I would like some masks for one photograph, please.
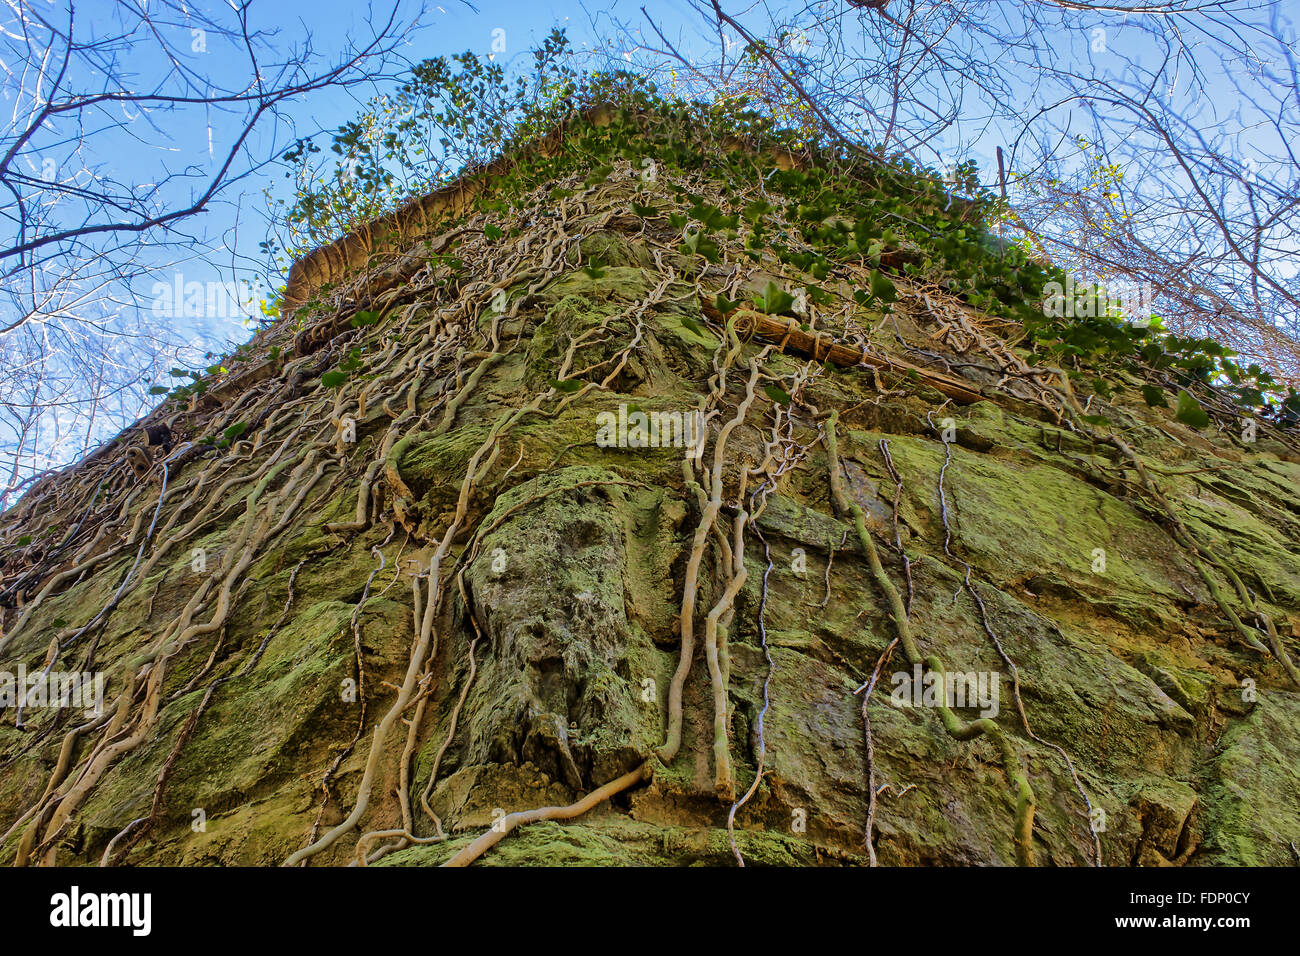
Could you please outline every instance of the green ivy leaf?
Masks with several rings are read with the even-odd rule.
[[[166,386],[156,385],[158,386],[153,386],[148,389],[148,394],[153,395],[158,395],[167,394],[170,390]]]
[[[897,298],[896,285],[879,271],[872,271],[870,279],[870,289],[872,297],[885,304],[893,303]]]
[[[693,317],[689,316],[681,316],[681,324],[690,331],[701,337],[708,337],[708,333],[704,326]]]
[[[1210,420],[1209,416],[1194,397],[1184,390],[1179,395],[1175,417],[1181,422],[1197,429],[1202,429],[1209,425]]]
[[[582,382],[575,379],[557,380],[559,379],[551,379],[547,382],[551,387],[563,393],[570,394],[577,392],[582,388]]]
[[[351,372],[361,367],[361,350],[357,348],[349,349],[348,357],[339,365],[339,370],[343,372]]]
[[[789,405],[792,400],[791,396],[784,390],[775,384],[770,384],[765,387],[765,392],[770,399],[775,402],[782,405]]]
[[[1257,408],[1264,404],[1264,395],[1260,389],[1251,387],[1245,387],[1240,389],[1237,397],[1237,404],[1251,408]]]
[[[346,381],[348,377],[346,372],[335,370],[322,374],[321,381],[323,386],[329,388],[336,388],[342,386]]]
[[[350,321],[351,326],[359,328],[362,327],[373,326],[379,321],[380,313],[376,311],[360,310],[354,315]]]
[[[739,300],[731,300],[727,298],[719,292],[715,297],[714,304],[717,309],[722,315],[726,316],[740,304]]]
[[[502,229],[495,225],[491,224],[487,224],[484,229],[484,236],[490,241],[494,242],[500,239],[504,234]]]
[[[777,315],[788,314],[792,311],[795,300],[793,296],[783,290],[774,282],[769,280],[762,295],[755,298],[755,304],[763,311],[771,315]]]
[[[690,216],[702,223],[705,230],[734,229],[739,225],[739,217],[725,215],[718,207],[708,204],[698,203],[690,211]]]
[[[1165,396],[1164,390],[1157,386],[1151,385],[1144,385],[1141,389],[1142,395],[1147,405],[1151,407],[1157,407],[1168,408],[1168,403]]]

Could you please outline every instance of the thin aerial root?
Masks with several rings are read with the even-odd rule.
[[[682,606],[679,619],[681,647],[679,663],[670,683],[668,705],[668,725],[665,743],[657,751],[660,760],[666,765],[674,759],[681,745],[683,687],[691,666],[694,649],[694,612],[697,595],[699,570],[705,547],[722,506],[722,474],[726,444],[731,432],[743,422],[755,398],[755,389],[759,378],[761,361],[766,354],[766,349],[751,361],[751,373],[745,397],[737,408],[736,415],[721,428],[715,442],[712,470],[709,475],[710,495],[696,530],[685,572]],[[715,657],[709,661],[714,684],[715,707],[721,675]],[[716,780],[720,786],[730,779],[729,766],[719,765]],[[725,688],[723,694],[723,747],[725,751]],[[713,620],[714,646],[710,653],[716,655],[716,616]],[[734,346],[732,356],[739,350],[739,342],[731,331]],[[719,389],[724,385],[724,372],[719,372]],[[715,756],[717,753],[717,720],[715,714]]]
[[[766,743],[764,721],[770,706],[770,686],[775,667],[767,641],[765,625],[765,615],[769,576],[773,566],[768,543],[755,528],[755,533],[763,543],[766,566],[763,577],[758,615],[758,627],[763,654],[768,667],[763,686],[763,706],[757,717],[758,754],[754,779],[749,788],[729,809],[727,820],[728,835],[730,846],[739,866],[744,867],[745,863],[735,841],[734,823],[737,812],[751,799],[761,782],[765,772]]]
[[[532,823],[547,820],[566,820],[582,815],[604,801],[649,778],[653,769],[651,763],[647,761],[634,770],[606,784],[572,804],[564,807],[553,806],[508,814],[496,822],[494,826],[441,865],[445,867],[464,867],[470,865],[515,828]]]
[[[899,640],[910,663],[927,668],[942,680],[944,673],[943,664],[935,654],[923,658],[915,642],[902,597],[884,570],[873,539],[865,526],[865,515],[861,506],[846,497],[840,472],[836,433],[838,410],[831,413],[826,423],[825,439],[833,500],[840,513],[851,516],[860,545],[867,557],[875,580],[888,600]],[[945,703],[936,707],[946,732],[957,740],[970,740],[985,734],[989,735],[999,747],[1008,779],[1016,788],[1015,846],[1017,865],[1034,866],[1035,860],[1032,838],[1035,801],[1033,791],[1010,740],[995,721],[987,717],[964,723]]]
[[[870,679],[855,692],[864,692],[861,710],[868,777],[868,809],[865,825],[864,844],[868,853],[869,865],[874,867],[878,865],[873,836],[878,794],[880,790],[876,785],[876,767],[874,747],[869,711],[869,702],[880,673],[899,643],[899,639],[895,637],[878,658]]]
[[[944,439],[945,458],[940,470],[938,481],[941,520],[945,531],[944,546],[945,555],[962,565],[964,570],[963,585],[977,606],[983,627],[1012,678],[1013,694],[1023,728],[1029,738],[1056,752],[1063,760],[1074,785],[1084,804],[1084,822],[1094,846],[1094,865],[1100,867],[1102,863],[1102,851],[1099,836],[1092,824],[1092,803],[1082,784],[1072,760],[1063,747],[1040,737],[1032,730],[1021,695],[1018,667],[1006,651],[997,634],[992,627],[986,605],[971,579],[973,569],[969,563],[954,554],[951,549],[952,536],[948,515],[948,505],[944,481],[947,469],[951,462],[951,444]]]

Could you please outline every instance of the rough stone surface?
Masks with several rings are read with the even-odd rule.
[[[912,623],[924,651],[941,654],[950,670],[1000,674],[1000,725],[1016,744],[1038,800],[1033,840],[1040,864],[1080,866],[1094,862],[1088,815],[1059,752],[1025,736],[1006,670],[961,579],[968,561],[991,625],[1018,671],[1025,710],[1038,737],[1067,751],[1093,804],[1106,814],[1100,842],[1106,865],[1289,865],[1300,833],[1300,696],[1276,661],[1239,640],[1182,549],[1124,484],[1099,482],[1089,465],[1114,465],[1108,453],[1021,402],[950,405],[922,385],[883,400],[866,369],[831,369],[811,392],[822,415],[837,408],[846,487],[878,537],[888,574],[904,590],[901,560],[890,545],[895,519],[912,568]],[[474,675],[428,800],[449,837],[386,855],[383,865],[436,865],[467,844],[502,813],[568,802],[651,759],[664,738],[666,690],[677,662],[683,571],[700,510],[682,482],[681,449],[597,448],[595,415],[625,403],[646,410],[691,410],[706,391],[716,340],[684,279],[643,315],[642,341],[618,379],[551,414],[527,416],[511,429],[474,493],[469,519],[442,572],[464,580],[440,609],[422,728],[410,760],[410,792],[421,837],[435,832],[419,801],[470,673],[469,643],[476,637]],[[244,573],[227,625],[174,650],[150,735],[105,772],[56,844],[58,863],[97,863],[114,834],[146,814],[178,736],[214,678],[224,678],[171,766],[158,821],[124,858],[131,864],[277,864],[306,842],[320,811],[325,770],[343,752],[319,826],[334,826],[352,805],[375,724],[395,698],[412,646],[413,595],[408,561],[425,562],[454,513],[465,468],[503,412],[545,389],[570,341],[641,304],[654,285],[647,245],[613,228],[592,231],[607,264],[599,278],[572,268],[545,285],[501,326],[502,340],[521,343],[489,368],[445,431],[411,443],[398,460],[410,538],[382,520],[357,533],[331,533],[326,524],[351,520],[361,476],[390,420],[376,402],[358,416],[358,440]],[[740,793],[755,776],[765,674],[758,609],[773,663],[764,731],[766,776],[736,820],[737,846],[751,864],[863,864],[868,782],[859,689],[895,631],[849,523],[832,514],[825,448],[813,443],[803,464],[780,480],[756,526],[771,555],[752,534],[730,634],[729,740]],[[1130,394],[1121,398],[1150,424],[1135,446],[1159,474],[1174,508],[1208,548],[1230,561],[1273,616],[1293,657],[1300,611],[1300,458],[1276,441],[1248,449],[1194,432]],[[1012,864],[1014,796],[993,742],[951,740],[931,710],[892,705],[890,675],[907,667],[895,655],[870,705],[879,794],[874,845],[883,865]],[[710,681],[699,644],[684,696],[684,745],[672,764],[584,816],[520,828],[488,853],[483,864],[728,864],[727,801],[714,794]],[[192,549],[235,549],[257,455],[232,461],[219,514],[127,594],[96,639],[96,664],[115,680],[195,592]],[[0,658],[0,666],[38,668],[59,620],[81,625],[106,603],[135,555],[128,551],[49,597]],[[8,828],[43,792],[72,719],[42,735],[43,716],[21,731],[8,716],[0,729],[0,828]],[[399,825],[397,791],[405,726],[387,736],[363,830]],[[760,393],[753,418],[731,434],[724,471],[727,488],[763,453],[773,402]],[[369,701],[357,746],[359,707],[339,694],[357,667],[351,618],[356,613]],[[417,385],[422,403],[456,389],[481,358],[467,357],[461,370],[431,369]],[[577,351],[578,368],[615,356],[626,342],[628,323]],[[952,539],[946,554],[939,487],[946,448],[928,418],[953,418],[956,431],[943,481]],[[704,562],[697,626],[719,594],[716,552]],[[886,439],[903,484],[897,515],[880,442]],[[312,860],[313,865],[347,863],[355,833]],[[720,420],[732,417],[746,372],[736,368]],[[25,828],[15,827],[0,847],[0,858],[12,861]],[[804,360],[775,354],[771,371],[788,374]],[[379,547],[386,560],[358,610]],[[279,621],[297,568],[291,612]]]

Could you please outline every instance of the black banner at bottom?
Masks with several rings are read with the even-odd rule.
[[[875,943],[933,940],[932,934],[960,931],[999,937],[1048,930],[1058,939],[1086,941],[1100,938],[1181,941],[1192,933],[1226,944],[1261,929],[1276,935],[1295,923],[1295,869],[1160,869],[1042,870],[994,869],[733,870],[698,868],[680,870],[508,869],[474,868],[466,872],[374,867],[366,869],[13,869],[0,871],[0,898],[16,939],[50,938],[93,943],[98,938],[126,947],[202,942],[205,946],[241,943],[385,947],[394,942],[430,942],[443,932],[464,928],[491,945],[558,935],[597,944],[609,930],[651,943],[659,933],[682,942],[672,912],[719,927],[740,917],[759,932],[841,931]]]

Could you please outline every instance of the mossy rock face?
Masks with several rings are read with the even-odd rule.
[[[487,693],[476,695],[462,714],[464,732],[443,768],[482,764],[531,764],[577,792],[633,769],[651,753],[662,733],[658,707],[642,699],[642,679],[656,679],[669,665],[646,630],[665,623],[652,615],[640,620],[629,605],[628,594],[649,594],[668,579],[670,568],[655,565],[653,557],[668,554],[657,491],[626,488],[616,472],[573,466],[516,486],[498,500],[476,554],[466,569],[467,592],[483,650],[477,682]],[[510,512],[535,496],[537,501],[523,516],[512,520]],[[439,739],[428,745],[430,763]]]
[[[1205,806],[1195,833],[1201,840],[1205,853],[1218,864],[1242,866],[1282,866],[1296,863],[1287,835],[1294,832],[1296,805],[1294,795],[1300,786],[1300,750],[1294,729],[1300,707],[1293,695],[1270,694],[1254,703],[1247,718],[1226,729],[1200,786]]]
[[[643,866],[732,866],[736,861],[725,831],[653,825],[609,816],[593,818],[583,825],[564,825],[550,820],[520,831],[518,838],[502,842],[501,851],[484,860],[491,866],[591,866],[614,867]],[[736,833],[736,845],[749,866],[789,866],[845,863],[850,857],[791,836],[743,830]],[[380,864],[396,866],[437,866],[470,841],[463,837],[435,847],[414,847],[394,854]]]
[[[650,777],[578,817],[522,826],[486,854],[484,865],[730,865],[732,800],[759,782],[733,819],[735,846],[749,864],[866,865],[865,825],[875,779],[874,851],[884,865],[1009,865],[1015,862],[1015,793],[993,739],[954,740],[931,705],[910,706],[902,650],[882,665],[868,705],[874,763],[868,767],[863,690],[899,629],[849,518],[832,507],[823,429],[837,410],[841,478],[903,599],[919,646],[955,673],[997,678],[992,718],[1009,740],[1037,799],[1032,844],[1040,864],[1075,865],[1107,865],[1287,865],[1300,833],[1300,694],[1279,662],[1242,639],[1175,535],[1111,446],[1067,426],[1021,395],[995,393],[993,373],[970,373],[997,399],[956,406],[919,378],[861,367],[825,367],[761,341],[734,342],[700,307],[700,292],[746,295],[792,277],[792,265],[733,247],[718,263],[686,254],[681,235],[630,218],[631,175],[575,203],[569,245],[500,238],[519,258],[442,284],[383,292],[384,321],[292,361],[229,411],[244,420],[268,412],[244,448],[198,458],[177,472],[154,539],[137,551],[158,499],[156,479],[120,481],[81,558],[112,549],[111,558],[0,617],[0,670],[40,670],[57,635],[62,663],[89,659],[108,676],[106,705],[141,720],[150,675],[164,673],[144,734],[112,759],[45,851],[61,864],[97,863],[115,836],[124,864],[277,864],[345,819],[369,780],[363,819],[311,863],[349,863],[363,834],[410,827],[421,844],[360,844],[381,865],[440,865],[508,813],[566,805],[648,762]],[[1279,438],[1244,447],[1221,434],[1195,434],[1124,390],[1129,441],[1191,536],[1236,572],[1292,657],[1300,656],[1300,458]],[[0,864],[14,861],[71,732],[84,714],[33,712],[21,729],[5,710],[0,739]],[[704,538],[694,610],[695,650],[682,690],[681,749],[662,762],[686,578],[720,432],[737,415],[758,357],[764,360],[748,416],[727,432],[716,528]],[[916,301],[894,312],[820,310],[816,330],[908,360],[947,346]],[[598,440],[604,415],[688,413],[709,407],[705,450]],[[744,528],[744,584],[724,610],[740,488],[759,488],[759,466],[788,450],[793,456]],[[717,791],[713,686],[704,643],[713,609],[719,631],[734,794]],[[61,798],[107,744],[101,723],[72,747],[71,771],[52,783]],[[318,379],[353,345],[366,345],[365,373],[326,394]],[[1250,629],[1234,584],[1216,568],[1210,578]],[[260,528],[266,532],[223,598],[220,585]],[[91,489],[103,474],[89,461],[67,473]],[[583,204],[614,194],[617,216],[592,215]],[[489,305],[494,283],[508,283],[506,312]],[[72,636],[111,604],[88,640]],[[329,465],[314,484],[308,454]],[[113,605],[122,580],[150,561]],[[187,439],[217,432],[206,419]],[[724,382],[714,366],[734,352]],[[954,707],[968,721],[986,707]],[[470,461],[480,470],[462,498]],[[282,327],[257,344],[283,343]]]

